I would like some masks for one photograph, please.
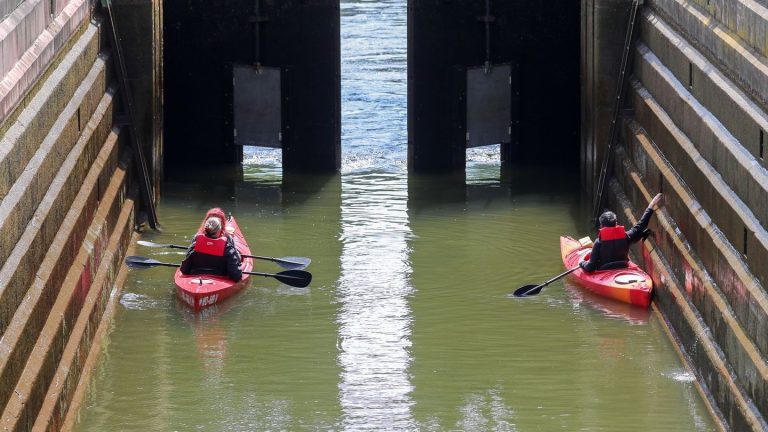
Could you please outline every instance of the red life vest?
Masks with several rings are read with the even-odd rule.
[[[618,225],[613,227],[606,227],[600,228],[598,233],[599,237],[603,242],[607,241],[618,240],[626,239],[626,232],[624,226]]]
[[[227,242],[227,238],[224,236],[214,239],[210,238],[203,234],[201,234],[196,236],[195,240],[194,251],[196,252],[210,255],[223,257]]]
[[[629,246],[630,243],[623,226],[617,226],[613,227],[604,227],[599,230],[598,235],[601,245],[597,259],[597,269],[625,267],[628,260]]]

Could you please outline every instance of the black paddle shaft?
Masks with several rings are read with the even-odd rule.
[[[577,270],[579,268],[578,266],[564,272],[540,285],[527,285],[520,288],[514,291],[513,295],[516,297],[524,297],[536,295],[541,292],[543,288],[553,282],[558,280],[567,275]]]
[[[275,274],[244,271],[241,273],[252,275],[268,277],[272,277],[285,284],[302,288],[307,286],[311,283],[312,277],[311,273],[301,270],[288,270]],[[180,264],[166,263],[144,257],[134,256],[127,256],[125,260],[126,265],[132,268],[144,269],[156,266],[180,267]]]
[[[271,261],[274,262],[284,268],[294,270],[302,270],[308,266],[311,262],[311,259],[303,257],[284,257],[280,258],[263,256],[258,256],[245,254],[241,254],[242,257]],[[187,246],[171,244],[160,244],[148,241],[141,240],[137,243],[143,246],[154,247],[164,247],[178,249],[188,250]]]

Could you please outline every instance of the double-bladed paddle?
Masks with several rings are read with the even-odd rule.
[[[580,268],[577,265],[577,267],[570,269],[563,273],[549,280],[542,284],[538,285],[527,285],[520,288],[514,291],[513,295],[516,297],[524,297],[531,296],[539,294],[544,287],[553,282],[558,280]]]
[[[243,257],[271,261],[286,269],[301,270],[307,267],[311,262],[311,258],[299,257],[284,257],[280,258],[242,254],[240,255]],[[189,247],[172,244],[162,244],[154,243],[149,241],[139,240],[137,243],[143,246],[152,247],[163,247],[187,250]]]
[[[244,271],[241,273],[252,275],[268,277],[272,277],[285,284],[295,287],[303,288],[309,285],[312,279],[311,273],[301,270],[287,270],[276,274]],[[138,256],[128,256],[125,260],[126,265],[132,268],[143,269],[157,266],[180,267],[180,264],[166,263],[152,259]]]

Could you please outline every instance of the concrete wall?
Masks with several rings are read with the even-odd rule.
[[[582,168],[582,188],[589,200],[593,200],[609,139],[609,131],[616,105],[618,76],[632,0],[582,0],[581,5],[581,128],[580,160]]]
[[[116,26],[121,37],[127,75],[132,94],[137,135],[142,146],[157,205],[161,195],[163,176],[163,72],[162,68],[163,50],[162,34],[163,12],[163,2],[159,0],[112,0]]]
[[[57,15],[50,7],[52,2],[37,0],[26,0],[19,3],[13,11],[3,19],[0,29],[0,75],[2,79],[0,89],[0,120],[5,119],[29,91],[74,33],[81,28],[81,23],[87,18],[90,3],[86,0],[71,0]]]
[[[83,369],[84,360],[113,288],[134,227],[135,186],[129,175],[132,154],[115,123],[116,86],[110,57],[101,28],[87,0],[0,2],[0,11],[6,14],[0,44],[3,77],[0,132],[0,316],[0,426],[3,430],[58,429],[64,420]]]
[[[660,311],[684,359],[689,363],[716,419],[724,429],[738,431],[768,431],[768,278],[768,173],[766,169],[768,114],[768,10],[761,3],[745,0],[649,0],[638,17],[639,39],[633,48],[633,73],[629,88],[629,103],[635,114],[623,120],[621,138],[614,155],[613,178],[609,183],[609,205],[622,211],[630,223],[656,191],[665,193],[664,207],[655,218],[653,239],[635,248],[635,256],[652,275],[655,285],[655,307]]]

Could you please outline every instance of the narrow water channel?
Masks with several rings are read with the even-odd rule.
[[[557,282],[530,299],[511,299],[508,294],[521,285],[542,282],[563,271],[559,255],[559,235],[586,236],[577,182],[567,174],[523,176],[510,183],[499,182],[498,147],[470,152],[467,180],[406,175],[406,0],[342,0],[342,34],[343,166],[340,175],[281,177],[279,158],[272,152],[249,148],[242,175],[222,175],[218,182],[166,184],[159,211],[164,231],[147,233],[143,238],[160,243],[187,244],[207,208],[218,205],[235,215],[255,255],[312,257],[313,284],[300,290],[261,277],[232,299],[194,315],[173,296],[172,268],[157,268],[131,272],[120,295],[115,319],[77,425],[79,431],[425,430],[504,431],[715,431],[690,374],[681,363],[655,314],[594,297],[568,282]],[[137,247],[137,254],[177,263],[184,257],[177,251]],[[256,271],[277,272],[279,267],[259,261]]]

